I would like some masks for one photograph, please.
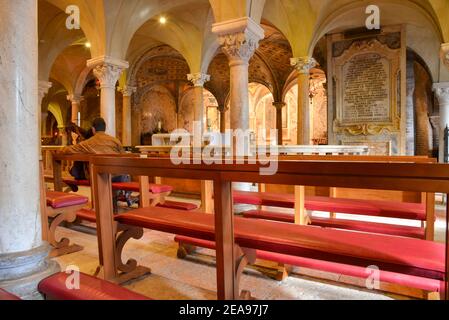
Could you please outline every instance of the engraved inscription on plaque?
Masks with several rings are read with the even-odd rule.
[[[344,79],[343,87],[342,124],[369,123],[379,123],[391,121],[390,104],[390,87],[389,83],[390,75],[390,67],[388,59],[376,53],[366,53],[355,56],[343,66],[343,75],[342,79]]]

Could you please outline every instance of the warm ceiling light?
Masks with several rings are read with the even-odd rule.
[[[85,45],[86,48],[91,48],[91,43],[90,42],[86,42]]]
[[[167,20],[167,18],[163,16],[162,15],[159,19],[159,22],[162,24],[166,24]]]

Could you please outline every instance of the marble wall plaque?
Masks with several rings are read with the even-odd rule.
[[[352,58],[342,67],[342,80],[344,83],[342,87],[342,115],[341,122],[343,125],[352,124],[358,124],[368,122],[387,122],[391,120],[390,103],[390,65],[389,60],[377,53],[372,52],[356,55]]]

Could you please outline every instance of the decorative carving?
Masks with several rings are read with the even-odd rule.
[[[250,59],[258,48],[260,38],[254,33],[247,31],[235,33],[223,35],[219,36],[219,43],[222,47],[222,49],[225,54],[231,62],[236,61],[242,61],[248,64]]]
[[[286,105],[286,103],[284,102],[273,102],[273,106],[277,109],[281,109],[282,110]]]
[[[443,43],[441,47],[441,58],[444,64],[449,68],[449,43]]]
[[[71,102],[76,104],[80,104],[80,103],[84,98],[83,96],[75,95],[68,95],[67,98],[67,100]]]
[[[117,227],[116,244],[116,260],[117,258],[116,264],[119,271],[127,273],[134,271],[138,266],[138,262],[134,259],[130,259],[124,264],[122,260],[122,255],[123,249],[128,240],[133,239],[138,240],[142,238],[144,233],[142,228],[137,227],[127,226],[119,224]]]
[[[440,104],[440,106],[449,106],[449,83],[436,83],[438,84],[434,84],[433,88],[436,95]]]
[[[193,74],[188,74],[187,77],[188,81],[192,82],[192,84],[196,87],[203,87],[205,83],[210,81],[211,77],[212,76],[202,73],[195,73]]]
[[[126,85],[126,86],[117,88],[119,89],[117,90],[122,93],[122,95],[126,97],[130,97],[137,91],[137,87],[130,86]]]
[[[116,84],[120,77],[124,69],[124,68],[121,67],[116,65],[105,63],[103,64],[97,65],[93,70],[93,72],[95,76],[100,82],[101,88],[115,88]]]
[[[297,71],[301,74],[310,74],[310,70],[316,66],[317,64],[316,60],[312,57],[307,56],[305,57],[292,58],[290,61],[291,65],[295,67]]]
[[[38,86],[38,94],[39,102],[43,101],[42,100],[48,92],[50,88],[51,88],[53,84],[51,82],[43,81],[39,81]]]

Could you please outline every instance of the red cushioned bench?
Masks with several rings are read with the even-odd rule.
[[[420,239],[425,239],[426,235],[425,232],[425,228],[408,226],[396,225],[363,221],[340,219],[316,217],[311,217],[311,225],[326,228],[340,229],[358,231],[371,233],[386,234],[397,236],[408,237]],[[295,223],[295,218],[293,213],[288,213],[268,211],[258,210],[253,210],[242,213],[245,218],[270,220],[288,223]]]
[[[370,200],[348,199],[312,196],[305,197],[305,209],[313,211],[334,212],[348,214],[395,218],[426,221],[426,209],[424,205],[420,203],[410,203],[375,200]],[[295,206],[295,196],[292,194],[280,194],[252,192],[234,191],[233,196],[234,200],[234,204],[244,204],[273,207],[289,208],[293,209]]]
[[[376,200],[367,200],[335,198],[316,196],[305,196],[304,208],[310,211],[333,212],[338,213],[379,217],[415,220],[422,222],[426,221],[426,205],[419,203],[410,203]],[[335,228],[402,236],[423,239],[427,237],[425,228],[412,227],[386,224],[377,224],[369,222],[338,219],[316,218],[312,218],[312,224],[319,226],[331,228]],[[234,191],[233,196],[235,204],[248,204],[253,205],[286,208],[295,208],[295,196],[292,194],[283,194],[252,192]],[[264,219],[285,222],[295,222],[294,214],[286,214],[269,211],[259,210],[244,213],[246,217]]]
[[[370,275],[366,267],[362,267],[314,259],[305,258],[296,256],[282,254],[260,250],[256,250],[257,259],[275,262],[283,264],[327,272],[360,278],[368,278]],[[412,288],[416,288],[430,292],[441,292],[443,284],[441,280],[437,280],[410,275],[406,275],[380,270],[380,282],[396,284]],[[185,258],[188,254],[192,254],[191,247],[185,247],[186,244],[191,246],[215,250],[216,246],[215,242],[182,236],[176,236],[174,240],[181,245],[181,251],[178,251],[178,257]]]
[[[0,301],[12,301],[21,300],[20,298],[0,288]]]
[[[144,296],[112,283],[81,273],[80,274],[80,284],[79,289],[67,289],[66,282],[70,275],[65,273],[58,273],[40,282],[38,288],[39,292],[48,300],[152,300]]]
[[[89,198],[75,194],[45,190],[46,200],[46,205],[45,216],[42,217],[42,221],[43,239],[51,244],[54,248],[50,254],[51,257],[54,257],[72,253],[82,250],[83,248],[78,245],[70,245],[69,239],[64,238],[58,241],[55,234],[57,227],[66,222],[71,223],[75,221],[77,216],[76,212],[84,207],[88,204]],[[49,225],[49,219],[51,219],[51,223]]]
[[[253,220],[236,217],[234,224],[236,242],[247,254],[241,257],[251,257],[247,250],[259,250],[284,255],[364,268],[376,264],[382,271],[394,273],[401,279],[409,276],[422,278],[422,282],[416,283],[418,289],[424,288],[428,289],[430,283],[438,283],[440,286],[432,286],[437,292],[441,291],[444,285],[445,267],[445,245],[423,240],[362,233],[355,232],[289,224],[263,220]],[[155,230],[208,241],[214,241],[214,216],[209,214],[187,212],[162,208],[144,208],[114,217],[119,224]]]

